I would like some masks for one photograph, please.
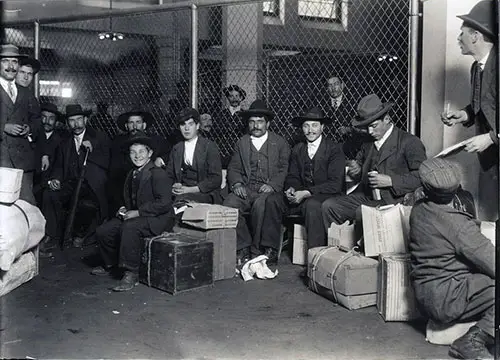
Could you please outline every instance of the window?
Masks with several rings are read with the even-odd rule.
[[[263,10],[264,16],[280,17],[280,0],[269,0],[267,1],[263,1]]]
[[[72,98],[73,94],[72,84],[68,82],[62,82],[55,80],[39,80],[40,90],[40,96],[59,97],[68,98]]]
[[[301,18],[308,20],[318,20],[327,21],[342,22],[342,0],[298,0],[298,13]]]

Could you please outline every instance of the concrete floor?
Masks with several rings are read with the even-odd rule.
[[[52,258],[41,260],[40,275],[2,298],[0,338],[2,358],[83,358],[234,359],[446,359],[448,347],[428,344],[425,340],[421,323],[385,323],[373,307],[350,311],[308,290],[299,277],[301,267],[292,265],[286,256],[280,259],[278,278],[271,280],[254,280],[246,283],[239,278],[216,282],[214,286],[190,291],[174,296],[141,284],[129,293],[114,293],[108,289],[117,282],[113,278],[91,276],[88,272],[92,264],[94,248],[68,249]]]

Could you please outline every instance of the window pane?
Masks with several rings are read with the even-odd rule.
[[[264,1],[263,4],[263,11],[265,15],[272,16],[277,16],[279,12],[279,0],[271,0],[269,1]]]
[[[335,19],[339,19],[340,2],[336,0],[298,0],[298,12],[299,16],[315,18]]]

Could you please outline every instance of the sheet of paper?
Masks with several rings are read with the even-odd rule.
[[[444,157],[453,155],[458,153],[464,149],[465,145],[465,143],[470,139],[467,139],[459,143],[453,145],[446,148],[436,155],[435,154],[435,158],[440,157]]]

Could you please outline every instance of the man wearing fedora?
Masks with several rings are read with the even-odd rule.
[[[299,214],[304,217],[307,234],[308,247],[326,246],[326,234],[321,211],[321,203],[331,197],[342,193],[344,182],[345,158],[341,145],[335,143],[323,135],[324,125],[331,122],[320,109],[315,107],[307,111],[302,115],[292,120],[293,125],[301,129],[307,141],[298,144],[293,148],[290,157],[288,174],[285,183],[285,193],[277,192],[271,194],[266,201],[263,228],[267,230],[262,233],[261,245],[278,249],[279,245],[280,234],[283,215],[288,214]]]
[[[122,201],[123,183],[128,173],[133,167],[127,149],[122,145],[139,132],[146,132],[153,123],[153,117],[151,113],[140,109],[134,109],[119,115],[116,122],[118,127],[123,133],[116,135],[111,144],[111,157],[109,169],[108,195],[109,199],[109,216],[113,217]],[[154,134],[148,134],[154,144],[153,151],[153,163],[159,167],[165,167],[168,159],[168,155],[170,151],[170,144],[162,136]]]
[[[176,201],[183,200],[189,200],[204,203],[221,203],[220,190],[222,179],[222,169],[220,156],[216,144],[198,134],[200,126],[200,116],[197,110],[193,108],[184,108],[177,116],[175,120],[184,140],[175,144],[171,152],[166,170],[167,176],[172,183],[172,194]]]
[[[228,184],[231,192],[225,200],[223,205],[240,209],[237,227],[237,239],[238,261],[243,262],[249,258],[250,254],[254,256],[264,253],[270,258],[277,258],[277,249],[272,247],[263,248],[261,243],[266,200],[273,192],[282,192],[288,168],[288,162],[290,154],[290,147],[284,138],[268,130],[274,114],[263,101],[258,99],[251,104],[248,110],[240,112],[241,117],[247,122],[250,135],[245,135],[237,142],[235,151],[228,166],[227,177]],[[250,222],[251,234],[243,214],[250,211]]]
[[[53,170],[52,170],[48,186],[43,196],[43,207],[42,211],[46,219],[46,235],[57,241],[61,238],[65,223],[65,214],[69,209],[70,202],[83,166],[86,153],[88,151],[88,157],[80,195],[80,199],[86,199],[98,205],[97,224],[108,216],[108,207],[106,193],[106,186],[110,155],[109,146],[109,140],[106,134],[86,126],[91,111],[82,109],[81,105],[77,104],[66,105],[65,117],[71,134],[63,139],[58,149]],[[78,238],[76,243],[82,240]]]
[[[452,357],[462,359],[493,359],[487,347],[494,345],[495,323],[495,248],[491,241],[482,234],[475,218],[466,212],[455,209],[452,202],[460,187],[460,171],[457,164],[441,158],[433,158],[423,162],[419,170],[425,198],[413,207],[410,218],[410,228],[411,280],[417,301],[423,314],[439,324],[448,324],[477,321],[464,335],[456,339],[450,346],[449,353]]]
[[[13,44],[1,45],[0,54],[0,95],[2,103],[0,107],[0,149],[0,166],[24,170],[21,189],[20,198],[29,202],[34,205],[36,204],[33,192],[33,181],[34,171],[36,167],[35,143],[37,139],[43,132],[40,120],[40,109],[32,104],[33,94],[26,88],[16,85],[15,80],[19,67],[19,60],[26,56],[19,53],[19,49]]]
[[[406,194],[412,192],[420,186],[418,171],[420,165],[426,158],[425,148],[420,139],[400,129],[395,126],[389,113],[393,105],[392,103],[383,103],[376,94],[371,94],[362,98],[357,108],[357,117],[352,120],[352,125],[356,127],[365,128],[374,141],[363,144],[355,162],[349,163],[348,175],[355,179],[359,179],[360,183],[356,190],[350,194],[331,198],[322,203],[323,220],[326,232],[332,222],[339,225],[357,218],[357,210],[362,204],[371,206],[400,203]]]
[[[172,183],[164,170],[154,165],[153,154],[154,141],[144,133],[139,131],[122,144],[129,154],[133,167],[128,173],[124,183],[122,198],[122,205],[118,210],[114,217],[97,228],[96,234],[99,244],[100,252],[104,265],[96,267],[90,273],[94,275],[107,275],[112,268],[117,266],[124,272],[119,284],[111,290],[120,292],[130,290],[138,284],[138,274],[141,256],[142,238],[158,235],[165,231],[171,231],[174,223],[171,195]]]
[[[497,86],[497,34],[496,36],[494,1],[490,0],[485,0],[477,3],[468,14],[458,16],[463,22],[458,40],[462,54],[472,56],[475,60],[471,67],[471,79],[470,102],[466,107],[460,110],[444,111],[441,115],[443,123],[449,126],[460,123],[467,127],[474,125],[476,130],[476,135],[466,141],[465,151],[478,154],[481,170],[479,176],[479,207],[485,210],[481,217],[486,220],[496,220],[498,216],[498,161],[498,138],[499,128],[496,104],[498,91]]]
[[[19,69],[16,76],[16,84],[26,88],[30,87],[34,77],[39,71],[41,67],[40,63],[37,59],[27,56],[19,59]]]

